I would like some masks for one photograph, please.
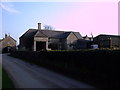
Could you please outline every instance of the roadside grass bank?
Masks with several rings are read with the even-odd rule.
[[[0,89],[2,89],[2,66],[0,62]]]
[[[5,90],[10,89],[15,90],[15,89],[14,85],[12,81],[9,77],[7,72],[2,68],[2,90]]]
[[[108,50],[102,49],[104,50],[90,50],[72,51],[43,51],[37,52],[21,51],[11,52],[10,56],[16,57],[28,62],[33,63],[46,68],[53,71],[60,73],[69,77],[71,77],[77,80],[82,81],[86,83],[90,84],[98,88],[120,88],[120,78],[119,80],[120,73],[119,67],[120,69],[120,59],[119,61],[120,55],[120,50]]]

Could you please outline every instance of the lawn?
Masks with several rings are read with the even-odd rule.
[[[0,63],[0,90],[2,87],[2,68]]]

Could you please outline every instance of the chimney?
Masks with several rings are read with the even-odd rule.
[[[7,36],[7,34],[5,34],[5,39]]]
[[[41,23],[38,23],[38,30],[41,30]]]

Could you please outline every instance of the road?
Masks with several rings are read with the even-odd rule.
[[[59,74],[48,70],[33,64],[31,65],[30,63],[22,61],[23,60],[18,59],[8,56],[6,55],[8,54],[3,54],[2,56],[2,60],[3,66],[8,73],[10,77],[13,81],[14,84],[16,88],[94,88],[93,86],[89,85],[86,84],[72,79]]]

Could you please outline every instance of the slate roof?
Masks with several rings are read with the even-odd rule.
[[[38,37],[42,37],[55,38],[67,38],[71,32],[63,31],[47,30],[43,30],[33,29],[29,29],[28,31],[23,34],[20,38],[23,37],[35,37],[33,36]],[[78,39],[82,39],[82,37],[79,32],[73,32],[71,33],[75,34]]]
[[[120,35],[111,35],[101,34],[95,37],[96,38],[101,36],[106,37],[116,37],[120,38]]]
[[[41,30],[41,32],[42,32],[47,36],[50,38],[61,38],[61,36],[64,32],[63,31],[59,31],[47,30]]]
[[[14,40],[15,42],[17,41],[10,36],[5,37],[7,38],[0,39],[0,42],[4,40],[9,37],[10,38]]]
[[[37,33],[37,29],[30,29],[24,33],[20,38],[23,37],[35,37],[33,36]]]
[[[79,39],[83,39],[79,32],[73,32],[77,37]]]
[[[111,35],[101,34],[98,36],[104,36],[115,37],[120,37],[120,35]]]

